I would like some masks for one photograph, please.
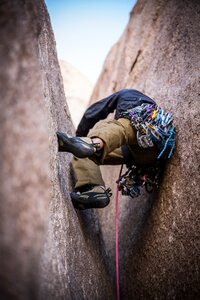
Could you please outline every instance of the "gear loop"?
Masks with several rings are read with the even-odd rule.
[[[155,104],[151,104],[143,103],[143,104],[132,109],[127,110],[127,111],[122,113],[120,117],[128,118],[130,121],[132,126],[136,129],[137,133],[137,141],[139,146],[143,148],[153,147],[156,144],[160,150],[158,157],[159,159],[163,155],[166,150],[169,159],[172,154],[173,150],[175,146],[175,129],[173,125],[173,118],[172,114],[168,112],[164,112],[164,110]]]

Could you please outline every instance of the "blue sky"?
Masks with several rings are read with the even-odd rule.
[[[103,63],[111,47],[120,37],[128,22],[130,12],[135,3],[135,0],[75,0],[45,0],[51,20],[55,36],[57,46],[57,50],[59,59],[63,59],[69,62],[82,72],[93,84],[97,80],[102,68]]]

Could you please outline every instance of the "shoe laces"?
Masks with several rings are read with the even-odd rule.
[[[99,188],[102,190],[100,191],[101,190],[97,191],[100,193],[104,193],[109,197],[113,196],[112,195],[112,193],[111,188],[107,188],[107,189],[103,186],[94,186],[94,188],[92,189]]]
[[[112,194],[111,188],[107,188],[105,191],[105,192],[109,198],[110,196],[111,198]]]

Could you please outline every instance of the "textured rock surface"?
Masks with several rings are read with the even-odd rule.
[[[0,230],[1,234],[0,245],[0,299],[29,299],[34,296],[37,288],[38,256],[43,241],[47,218],[46,212],[49,199],[49,190],[50,184],[48,166],[48,142],[47,119],[45,114],[42,88],[41,83],[41,74],[37,54],[37,24],[34,20],[34,12],[29,13],[32,7],[31,2],[24,4],[24,1],[0,1],[0,34],[1,38],[0,55],[0,122],[1,126],[0,137],[0,166]]]
[[[72,120],[75,127],[77,126],[87,106],[92,92],[93,86],[92,84],[85,76],[69,63],[65,61],[61,60],[59,60],[59,62],[63,79],[64,88],[67,101]]]
[[[199,20],[200,8],[200,1],[158,0],[139,0],[130,16],[130,20],[121,38],[112,48],[107,58],[101,75],[92,96],[93,101],[102,98],[119,89],[126,87],[139,89],[156,100],[158,104],[174,113],[178,136],[176,150],[172,159],[167,167],[159,194],[149,198],[146,194],[135,200],[127,199],[121,199],[120,216],[120,263],[121,293],[123,299],[198,299],[200,295],[199,287],[200,271],[199,260],[200,256],[199,243],[199,163],[200,159],[199,154],[200,147],[199,140],[199,109],[200,85],[199,80],[200,58],[199,50],[200,46],[200,24]],[[110,269],[113,274],[114,258],[114,198],[112,204],[99,213],[107,252],[110,257]],[[104,174],[107,183],[112,186],[118,175],[119,167],[114,171],[113,166],[110,170],[106,167]]]
[[[0,108],[0,121],[1,127],[0,140],[1,144],[0,157],[1,162],[0,177],[1,181],[0,188],[0,230],[1,234],[0,247],[0,299],[10,299],[101,299],[113,299],[112,289],[104,264],[104,257],[102,244],[100,238],[100,228],[94,212],[76,213],[71,204],[69,194],[71,188],[69,163],[72,156],[64,154],[58,154],[55,131],[59,129],[72,133],[72,125],[64,93],[63,85],[57,58],[54,39],[48,15],[42,0],[0,1],[0,33],[1,37],[0,56],[0,93],[1,97]]]
[[[0,120],[1,128],[0,139],[1,143],[0,154],[1,165],[0,174],[0,230],[1,234],[0,247],[0,299],[113,299],[113,293],[105,265],[105,259],[107,254],[110,267],[110,274],[114,275],[114,199],[108,208],[98,212],[103,232],[103,238],[95,210],[76,214],[68,197],[73,183],[70,180],[70,155],[58,154],[55,133],[57,129],[72,133],[73,129],[66,101],[50,23],[43,1],[39,0],[0,1],[0,34],[1,38],[0,55]],[[200,65],[199,52],[200,44],[199,1],[152,0],[148,1],[140,0],[131,14],[130,21],[122,37],[109,54],[102,74],[97,85],[92,98],[99,99],[123,87],[131,87],[136,88],[156,99],[158,103],[174,113],[178,136],[176,151],[166,170],[164,179],[158,195],[154,195],[150,198],[144,195],[134,201],[130,199],[122,199],[120,205],[120,267],[121,293],[123,299],[199,299],[199,154],[199,69]],[[118,173],[118,169],[114,173],[112,168],[113,181],[109,172],[105,174],[108,183],[113,184]],[[105,254],[103,240],[106,246]]]

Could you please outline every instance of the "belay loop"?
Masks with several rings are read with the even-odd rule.
[[[159,176],[161,172],[161,166],[160,162],[156,162],[152,164],[140,167],[135,165],[134,165],[127,170],[124,174],[120,176],[117,182],[119,189],[123,195],[129,196],[133,198],[138,197],[140,194],[140,188],[146,187],[145,188],[148,193],[151,193],[155,187],[158,187],[159,180]]]

